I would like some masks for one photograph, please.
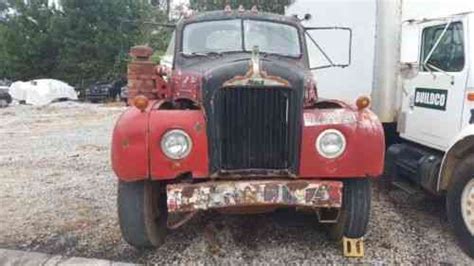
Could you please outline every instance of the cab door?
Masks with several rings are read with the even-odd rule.
[[[463,20],[452,20],[450,21],[439,21],[423,24],[420,33],[420,58],[418,74],[411,78],[403,80],[402,114],[399,123],[399,129],[401,137],[442,151],[448,148],[450,140],[454,138],[461,128],[466,83],[468,70],[465,52],[466,29]]]

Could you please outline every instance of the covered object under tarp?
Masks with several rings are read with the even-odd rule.
[[[25,82],[19,81],[12,83],[9,89],[9,92],[13,99],[17,101],[23,101],[27,104],[38,105],[45,105],[60,99],[78,100],[77,94],[73,87],[64,82],[58,80],[48,79],[39,79]]]

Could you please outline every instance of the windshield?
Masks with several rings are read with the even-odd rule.
[[[250,52],[254,46],[259,46],[259,52],[276,54],[293,57],[299,57],[301,53],[300,44],[297,28],[286,24],[264,21],[235,19],[233,20],[223,20],[194,23],[187,25],[184,30],[183,39],[182,52],[187,55],[230,52]]]

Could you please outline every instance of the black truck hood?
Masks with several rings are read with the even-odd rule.
[[[201,87],[202,102],[206,117],[209,142],[210,160],[210,168],[212,173],[216,175],[224,174],[222,169],[233,169],[248,170],[247,167],[229,166],[227,159],[222,159],[227,148],[222,148],[228,144],[223,143],[223,139],[233,139],[235,138],[223,135],[225,125],[221,122],[228,121],[230,115],[238,117],[239,108],[244,108],[249,112],[260,113],[267,108],[276,117],[267,118],[275,120],[274,126],[288,123],[288,141],[285,145],[288,155],[286,169],[279,169],[286,175],[290,173],[297,173],[298,169],[299,139],[301,132],[301,111],[303,107],[304,86],[308,73],[305,68],[296,63],[278,58],[261,58],[257,61],[252,57],[233,59],[226,59],[197,62],[182,72],[199,74],[201,78]],[[288,97],[288,102],[285,108],[287,112],[287,121],[278,120],[278,109],[273,113],[274,103],[266,106],[269,101],[262,97],[262,92],[268,93],[268,99],[277,99],[274,97]],[[222,95],[229,95],[237,91],[242,96],[241,101],[242,107],[237,106],[238,100],[227,102],[228,96]],[[237,123],[249,128],[262,121],[255,120],[250,126],[245,119]],[[250,103],[246,100],[249,95],[255,99],[255,104]],[[223,112],[224,108],[228,111]]]
[[[223,87],[226,82],[238,77],[245,76],[252,68],[251,58],[249,54],[245,56],[226,56],[222,58],[202,58],[182,67],[181,71],[185,73],[188,72],[197,74],[202,77],[201,85],[203,98],[207,98],[204,95],[216,89]],[[297,61],[285,58],[281,58],[274,56],[259,58],[261,72],[273,78],[279,78],[287,82],[292,89],[303,90],[305,78],[309,75],[309,71],[305,68]]]

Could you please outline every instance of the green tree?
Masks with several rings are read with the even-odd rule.
[[[15,79],[30,78],[37,78],[42,76],[42,73],[47,73],[53,70],[55,65],[55,60],[58,54],[58,47],[56,37],[51,34],[53,26],[52,23],[55,17],[55,10],[48,8],[48,0],[41,0],[31,1],[27,4],[21,0],[9,0],[8,5],[14,9],[14,13],[5,15],[5,19],[0,28],[0,75]]]
[[[58,7],[48,5],[49,0],[8,0],[4,5],[0,5],[0,38],[0,78],[8,77],[14,80],[26,80],[38,78],[54,78],[66,81],[73,85],[82,84],[87,84],[94,81],[117,77],[125,72],[129,48],[136,44],[148,44],[158,50],[165,50],[169,38],[170,32],[147,22],[165,23],[167,19],[166,11],[152,5],[146,0],[61,0]]]
[[[62,21],[57,30],[62,36],[60,55],[55,74],[73,82],[89,81],[116,77],[125,71],[127,54],[130,47],[137,43],[147,42],[149,32],[142,22],[151,20],[155,10],[145,1],[121,0],[62,0]]]

